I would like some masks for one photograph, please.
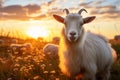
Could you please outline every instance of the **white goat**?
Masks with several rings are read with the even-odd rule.
[[[11,44],[10,47],[12,54],[16,54],[20,55],[24,52],[30,52],[34,49],[33,48],[31,43],[25,43],[23,44]]]
[[[52,58],[57,56],[58,54],[58,45],[52,44],[46,44],[43,49],[44,54],[47,56],[47,55]]]
[[[58,15],[53,15],[54,18],[59,22],[63,23],[65,26],[62,31],[62,38],[60,42],[59,56],[60,62],[59,67],[60,67],[62,72],[68,76],[70,77],[81,78],[84,80],[96,80],[97,76],[98,77],[102,80],[108,80],[110,75],[110,69],[115,59],[114,58],[115,54],[116,55],[115,51],[113,54],[112,51],[114,49],[112,49],[107,40],[107,39],[100,35],[95,34],[90,32],[85,32],[83,25],[92,21],[95,19],[95,16],[88,17],[83,19],[81,15],[82,11],[88,12],[84,9],[82,9],[77,13],[69,13],[68,9],[64,9],[64,12],[65,10],[67,14],[66,18],[64,18]]]

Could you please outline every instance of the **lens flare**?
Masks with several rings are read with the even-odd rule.
[[[30,26],[27,31],[27,33],[26,31],[27,35],[33,38],[43,37],[44,38],[48,36],[48,30],[42,27],[36,26]]]

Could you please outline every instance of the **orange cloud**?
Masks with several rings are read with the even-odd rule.
[[[79,6],[85,8],[89,11],[90,11],[90,14],[98,16],[101,18],[108,19],[120,19],[119,14],[120,16],[120,11],[119,6],[107,4],[105,5],[104,3],[104,5],[102,4],[106,1],[102,0],[101,1],[97,0],[99,1],[94,1],[93,3],[93,1],[85,3],[80,3]]]
[[[28,5],[24,6],[18,5],[10,5],[12,6],[0,7],[0,17],[1,21],[2,19],[7,20],[7,19],[11,19],[15,20],[13,19],[18,20],[26,20],[32,17],[28,15],[31,15],[36,13],[40,13],[40,6],[36,5]]]
[[[34,4],[29,4],[24,6],[18,5],[4,6],[6,7],[0,6],[0,20],[4,20],[2,19],[6,20],[10,19],[17,20],[22,20],[37,19],[37,20],[40,19],[51,19],[52,15],[55,14],[59,14],[63,15],[64,14],[63,9],[63,8],[64,7],[60,6],[64,4],[60,4],[58,0],[50,0],[52,1],[44,2],[40,5]],[[97,1],[92,1],[88,2],[82,1],[82,3],[80,3],[75,7],[69,7],[69,8],[71,12],[75,12],[82,8],[85,8],[88,12],[89,13],[92,15],[94,15],[102,18],[104,17],[109,19],[118,18],[119,18],[120,12],[120,7],[115,5],[107,5],[109,4],[104,5],[102,4],[106,1],[104,0],[99,0]],[[62,1],[66,2],[64,0]]]

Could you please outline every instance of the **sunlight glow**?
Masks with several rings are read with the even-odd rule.
[[[33,38],[36,38],[41,37],[46,38],[48,35],[48,30],[42,27],[34,26],[30,26],[27,31],[27,33],[26,31],[27,35]]]

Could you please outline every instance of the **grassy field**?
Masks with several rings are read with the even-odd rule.
[[[30,51],[25,50],[19,54],[19,52],[15,54],[12,53],[10,48],[10,44],[12,44],[7,40],[10,40],[10,38],[6,37],[7,38],[3,38],[5,42],[6,40],[7,42],[3,44],[0,44],[0,80],[70,80],[70,79],[61,73],[58,67],[58,58],[50,58],[49,56],[45,56],[43,53],[42,48],[43,48],[45,44],[49,43],[51,42],[45,42],[45,41],[29,39],[30,40],[23,40],[19,39],[18,42],[19,43],[32,43],[33,47],[33,49],[34,50]],[[117,51],[118,57],[117,61],[116,62],[112,67],[111,72],[111,80],[120,80],[120,42],[112,41],[111,41],[113,48]]]

